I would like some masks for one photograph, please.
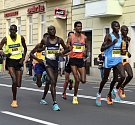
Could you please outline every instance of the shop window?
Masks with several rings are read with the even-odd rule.
[[[73,0],[73,6],[81,4],[81,0]]]
[[[21,34],[21,18],[17,18],[18,23],[17,21],[18,25],[18,34]]]
[[[40,30],[41,34],[41,39],[42,39],[45,32],[46,25],[45,24],[45,15],[43,14],[41,15],[40,16],[40,22],[41,32]]]
[[[29,19],[29,26],[28,24],[29,31],[28,29],[29,34],[28,32],[29,37],[28,44],[32,44],[32,26],[33,28],[32,24],[33,26],[32,16],[30,16]]]

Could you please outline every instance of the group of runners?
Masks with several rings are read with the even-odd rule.
[[[62,87],[64,87],[62,97],[63,99],[67,99],[66,94],[66,90],[69,82],[69,88],[70,90],[74,87],[74,93],[72,104],[78,104],[79,102],[77,96],[78,93],[79,83],[86,83],[86,76],[85,61],[87,57],[87,50],[88,46],[87,37],[82,34],[82,24],[79,20],[74,23],[74,32],[69,32],[68,37],[66,45],[63,39],[55,35],[56,34],[56,30],[54,26],[49,26],[47,33],[44,34],[43,38],[40,43],[39,43],[32,49],[30,53],[30,58],[34,59],[34,76],[33,80],[36,81],[37,86],[40,88],[45,81],[45,84],[43,96],[39,103],[47,105],[46,96],[50,88],[53,104],[52,109],[56,111],[60,111],[60,108],[57,102],[56,95],[56,87],[58,76],[58,60],[59,56],[67,56],[68,59],[65,66],[65,82]],[[104,73],[103,78],[100,84],[99,91],[97,94],[96,103],[99,106],[101,106],[101,92],[104,86],[108,79],[109,74],[111,69],[113,69],[113,75],[114,73],[113,79],[110,85],[110,90],[107,97],[107,104],[113,104],[111,96],[113,94],[116,100],[120,102],[120,98],[118,92],[119,91],[122,98],[125,98],[124,88],[130,81],[133,77],[133,73],[130,65],[128,62],[128,58],[132,56],[128,51],[129,41],[130,43],[130,37],[127,36],[128,32],[128,26],[121,26],[121,33],[119,35],[120,25],[117,21],[113,21],[111,25],[113,32],[108,35],[106,35],[100,51],[104,51],[105,58],[104,67]],[[25,57],[27,52],[27,48],[24,37],[18,34],[17,33],[17,25],[11,25],[9,30],[10,34],[3,38],[0,44],[0,51],[5,44],[5,51],[1,54],[6,56],[6,66],[12,79],[12,88],[13,100],[11,106],[15,108],[18,107],[17,97],[17,87],[21,87],[22,75],[22,68]],[[70,75],[71,71],[74,77],[74,78],[70,80]],[[115,82],[118,82],[118,85],[114,89]],[[60,47],[62,47],[64,51],[60,51]],[[125,70],[128,75],[125,75]],[[75,82],[73,87],[73,80]],[[23,48],[23,53],[22,51]]]

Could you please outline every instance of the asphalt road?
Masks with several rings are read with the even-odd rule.
[[[98,89],[99,84],[96,83],[98,82],[91,82],[89,81],[85,84],[80,84],[78,95],[79,103],[78,105],[73,105],[72,102],[73,91],[67,90],[67,100],[62,100],[61,96],[63,89],[63,85],[64,79],[59,77],[57,87],[57,101],[61,109],[61,111],[53,111],[52,108],[52,101],[50,91],[48,94],[46,98],[48,105],[42,105],[39,103],[43,93],[43,90],[44,86],[43,86],[39,89],[32,80],[32,78],[26,77],[23,78],[22,86],[18,91],[18,95],[17,95],[19,106],[18,108],[14,108],[10,107],[10,104],[12,100],[11,85],[11,80],[9,76],[10,75],[1,75],[0,78],[0,125],[55,125],[109,125],[134,125],[135,123],[135,86],[133,85],[127,86],[125,90],[126,92],[127,98],[119,103],[117,102],[116,102],[112,105],[107,105],[106,101],[105,101],[107,93],[109,89],[109,83],[106,84],[102,93],[103,100],[102,101],[102,107],[97,107],[95,104],[95,96]]]

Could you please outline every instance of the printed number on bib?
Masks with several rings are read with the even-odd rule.
[[[73,45],[73,52],[83,52],[84,50],[84,45]]]
[[[55,60],[56,57],[55,56],[56,53],[58,53],[58,50],[47,50],[46,53],[46,57],[49,59]]]
[[[19,52],[18,48],[13,48],[11,54],[13,55],[20,54],[20,50]]]
[[[112,53],[112,57],[121,57],[121,51],[119,50],[113,50]]]

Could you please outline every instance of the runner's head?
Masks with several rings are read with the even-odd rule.
[[[114,31],[112,32],[119,33],[120,27],[120,25],[118,21],[114,21],[111,23],[111,27],[113,30]]]
[[[81,33],[82,31],[82,23],[80,21],[76,21],[74,24],[74,29],[76,32],[77,33]]]
[[[9,31],[10,31],[10,35],[13,39],[16,35],[17,29],[17,26],[13,24],[12,26],[11,24]]]
[[[46,32],[43,36],[43,38],[45,38],[50,34],[47,33]]]
[[[128,32],[128,27],[126,25],[122,25],[121,28],[121,33],[123,36],[127,36]]]
[[[51,26],[48,27],[48,34],[51,36],[55,36],[56,32],[56,31],[55,27],[51,25]]]

